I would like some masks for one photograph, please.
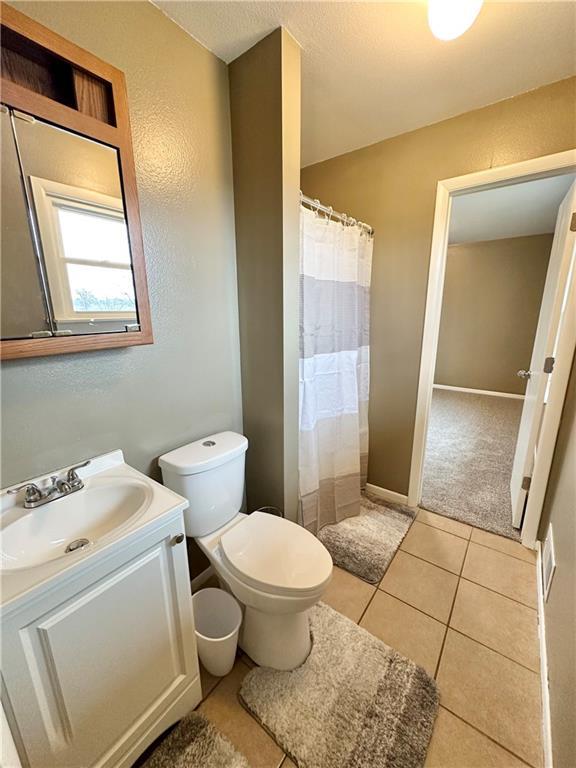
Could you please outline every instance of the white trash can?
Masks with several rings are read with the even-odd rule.
[[[238,602],[232,595],[222,589],[212,588],[207,588],[199,591],[193,595],[193,608],[198,651],[200,660],[207,671],[214,676],[224,676],[230,672],[234,664],[239,632],[242,620],[242,611]]]

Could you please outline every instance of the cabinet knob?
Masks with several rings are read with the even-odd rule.
[[[185,538],[185,536],[183,533],[179,533],[172,538],[170,543],[172,547],[183,542]]]

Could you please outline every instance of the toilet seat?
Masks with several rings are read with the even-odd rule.
[[[332,560],[324,545],[309,532],[300,526],[285,519],[261,512],[254,512],[222,535],[220,542],[220,549],[225,565],[242,581],[266,593],[287,596],[302,596],[318,592],[329,582],[332,572]]]

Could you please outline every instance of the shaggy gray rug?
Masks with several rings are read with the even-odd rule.
[[[300,768],[419,768],[424,762],[438,707],[438,692],[435,683],[425,671],[325,604],[320,603],[311,610],[312,651],[304,664],[295,670],[285,672],[256,667],[245,677],[239,694],[240,700]]]
[[[142,768],[250,768],[249,763],[233,746],[206,718],[196,712],[192,712],[182,720],[160,744],[144,764]]]
[[[512,525],[510,490],[509,486],[523,400],[436,389],[433,393],[431,413],[425,454],[423,492],[421,506],[437,513],[512,539],[519,540],[519,533]]]
[[[318,533],[318,537],[331,554],[334,564],[370,583],[378,583],[382,578],[395,553],[412,523],[417,511],[404,506],[385,502],[369,493],[363,493],[360,515],[346,519],[334,525],[326,526]]]

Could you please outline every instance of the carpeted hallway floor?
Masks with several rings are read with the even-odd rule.
[[[434,389],[425,457],[423,491],[421,507],[512,539],[519,539],[519,532],[512,527],[509,483],[523,401],[516,399]]]

